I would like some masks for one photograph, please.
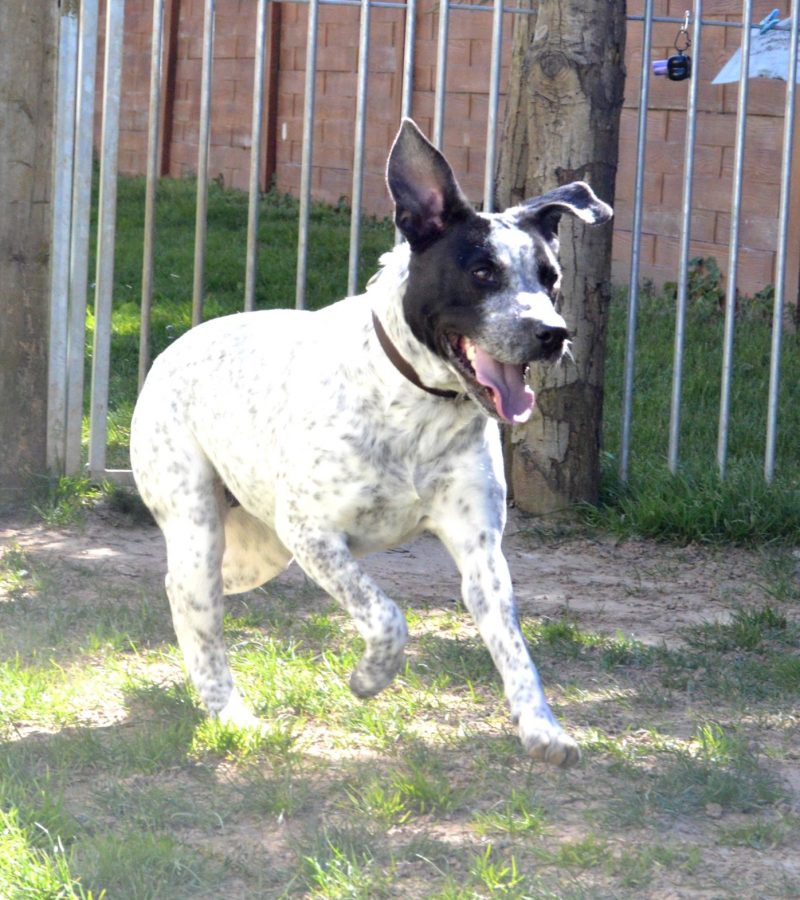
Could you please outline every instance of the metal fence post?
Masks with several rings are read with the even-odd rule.
[[[780,384],[781,344],[783,325],[789,210],[791,191],[791,176],[795,114],[796,79],[797,75],[800,2],[794,0],[792,7],[789,56],[785,102],[779,219],[771,345],[766,446],[765,450],[764,477],[769,484],[774,479],[777,444],[778,406]]]
[[[721,390],[717,450],[717,463],[720,477],[724,478],[726,474],[730,412],[730,397],[733,368],[733,351],[736,302],[740,214],[749,86],[749,67],[751,40],[752,0],[743,0],[743,36],[741,48],[741,68],[738,92],[733,179],[731,204],[729,244],[730,248],[727,273]]]
[[[675,337],[668,459],[668,467],[673,474],[677,471],[680,434],[681,400],[686,310],[688,298],[688,270],[690,251],[695,138],[696,134],[697,102],[701,48],[702,0],[695,0],[693,12],[694,34],[694,67],[688,90],[684,159],[680,245]]]
[[[638,306],[642,208],[644,185],[644,165],[646,149],[647,109],[648,104],[653,14],[653,0],[645,0],[642,59],[639,100],[637,148],[633,214],[631,262],[623,383],[622,422],[619,468],[619,477],[622,482],[628,482],[629,466],[636,339],[636,327]]]
[[[299,216],[295,307],[299,309],[305,308],[305,296],[307,277],[308,249],[308,236],[310,216],[313,148],[313,134],[316,88],[316,62],[318,15],[319,0],[309,0],[308,11],[303,126],[303,136]]]
[[[160,138],[161,76],[162,68],[164,0],[154,0],[151,51],[150,89],[148,119],[147,168],[146,174],[142,276],[138,385],[141,390],[150,365],[150,316],[154,289],[153,281],[155,229],[155,205],[159,168],[158,163]]]

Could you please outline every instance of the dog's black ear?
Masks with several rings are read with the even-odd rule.
[[[450,166],[442,154],[429,142],[411,119],[404,119],[390,152],[387,168],[387,183],[395,205],[395,223],[414,250],[422,249],[435,240],[452,224],[472,212],[472,208],[462,192]]]
[[[589,185],[584,182],[577,181],[554,189],[538,197],[531,199],[508,212],[515,214],[519,226],[524,229],[536,228],[547,240],[554,240],[557,236],[558,224],[562,214],[567,213],[571,214],[587,224],[596,225],[609,221],[614,213],[610,206],[598,198]]]

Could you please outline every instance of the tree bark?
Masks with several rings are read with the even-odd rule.
[[[30,485],[31,476],[46,472],[46,432],[51,164],[51,152],[58,7],[55,2],[31,3],[27,0],[2,0],[0,7],[0,34],[3,40],[0,55],[0,180],[3,211],[0,217],[0,505],[17,500]]]
[[[501,208],[575,180],[586,180],[601,198],[613,206],[618,153],[619,123],[624,87],[625,0],[539,0],[537,15],[518,16],[514,39],[503,141],[498,167],[498,198]],[[603,377],[610,282],[612,226],[587,227],[565,216],[560,225],[561,260],[564,268],[561,311],[572,333],[574,361],[549,370],[539,367],[531,374],[538,404],[529,423],[512,428],[510,438],[510,490],[518,507],[539,515],[566,509],[580,501],[596,502],[599,488],[599,455],[603,399]]]

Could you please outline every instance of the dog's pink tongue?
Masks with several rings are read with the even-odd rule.
[[[524,381],[524,366],[501,363],[476,346],[473,366],[479,383],[491,389],[495,406],[499,415],[509,423],[524,423],[530,416],[534,406],[535,394]]]

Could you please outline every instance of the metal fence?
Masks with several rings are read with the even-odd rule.
[[[99,0],[82,0],[79,6],[64,3],[61,17],[55,159],[49,398],[48,459],[52,471],[74,474],[81,470],[84,350],[88,272],[95,73]],[[94,343],[92,359],[88,471],[92,477],[128,481],[131,473],[107,468],[106,457],[115,220],[124,0],[107,0],[97,247],[98,264],[94,294]],[[315,107],[315,77],[319,3],[360,6],[360,22],[348,288],[355,291],[360,235],[360,213],[371,8],[404,8],[406,25],[401,114],[411,114],[416,0],[282,0],[308,3],[308,18],[296,300],[302,308],[305,294]],[[628,17],[643,27],[627,334],[624,375],[620,476],[627,481],[630,459],[643,200],[653,22],[692,23],[695,60],[698,56],[705,28],[740,28],[743,59],[748,60],[751,30],[741,25],[752,20],[752,0],[743,1],[741,23],[703,19],[702,0],[695,0],[689,19],[654,16],[652,0],[646,0],[643,15]],[[791,55],[786,93],[768,417],[764,469],[767,481],[774,476],[792,145],[799,0],[793,0],[791,22]],[[439,6],[433,140],[442,144],[445,109],[449,14],[454,8],[492,15],[492,47],[488,86],[484,208],[491,209],[494,191],[504,12],[524,14],[532,10],[507,7],[499,0],[492,5],[443,3]],[[152,295],[164,0],[153,0],[153,15],[141,314],[140,384],[149,366],[148,349]],[[674,472],[678,465],[684,330],[687,304],[698,80],[697,67],[688,87],[676,325],[668,464]],[[745,62],[739,82],[729,258],[717,462],[721,475],[726,471],[742,179],[748,92],[748,68]],[[258,208],[258,162],[261,150],[268,0],[258,0],[244,309],[254,308]],[[214,41],[215,0],[205,0],[198,173],[208,172]],[[208,178],[198,177],[192,321],[202,320]]]
[[[736,28],[742,31],[741,56],[742,61],[738,86],[735,151],[731,204],[730,252],[727,272],[724,338],[717,449],[717,464],[721,477],[725,476],[728,459],[728,436],[730,424],[730,401],[733,366],[733,345],[740,238],[739,234],[748,100],[749,70],[752,31],[742,23],[753,23],[752,0],[743,0],[741,22],[704,20],[702,0],[694,0],[690,21],[694,26],[694,56],[699,59],[703,30],[707,28]],[[782,333],[784,324],[785,286],[797,63],[799,3],[793,2],[791,8],[790,50],[785,104],[777,251],[764,475],[771,482],[775,473]],[[638,302],[643,187],[653,21],[681,22],[677,18],[654,18],[652,2],[646,2],[643,20],[644,32],[640,88],[633,235],[623,397],[622,431],[620,453],[620,479],[626,482],[629,471]],[[688,90],[679,263],[668,459],[669,469],[675,473],[678,466],[685,323],[688,295],[694,154],[696,136],[698,71],[696,67]]]

